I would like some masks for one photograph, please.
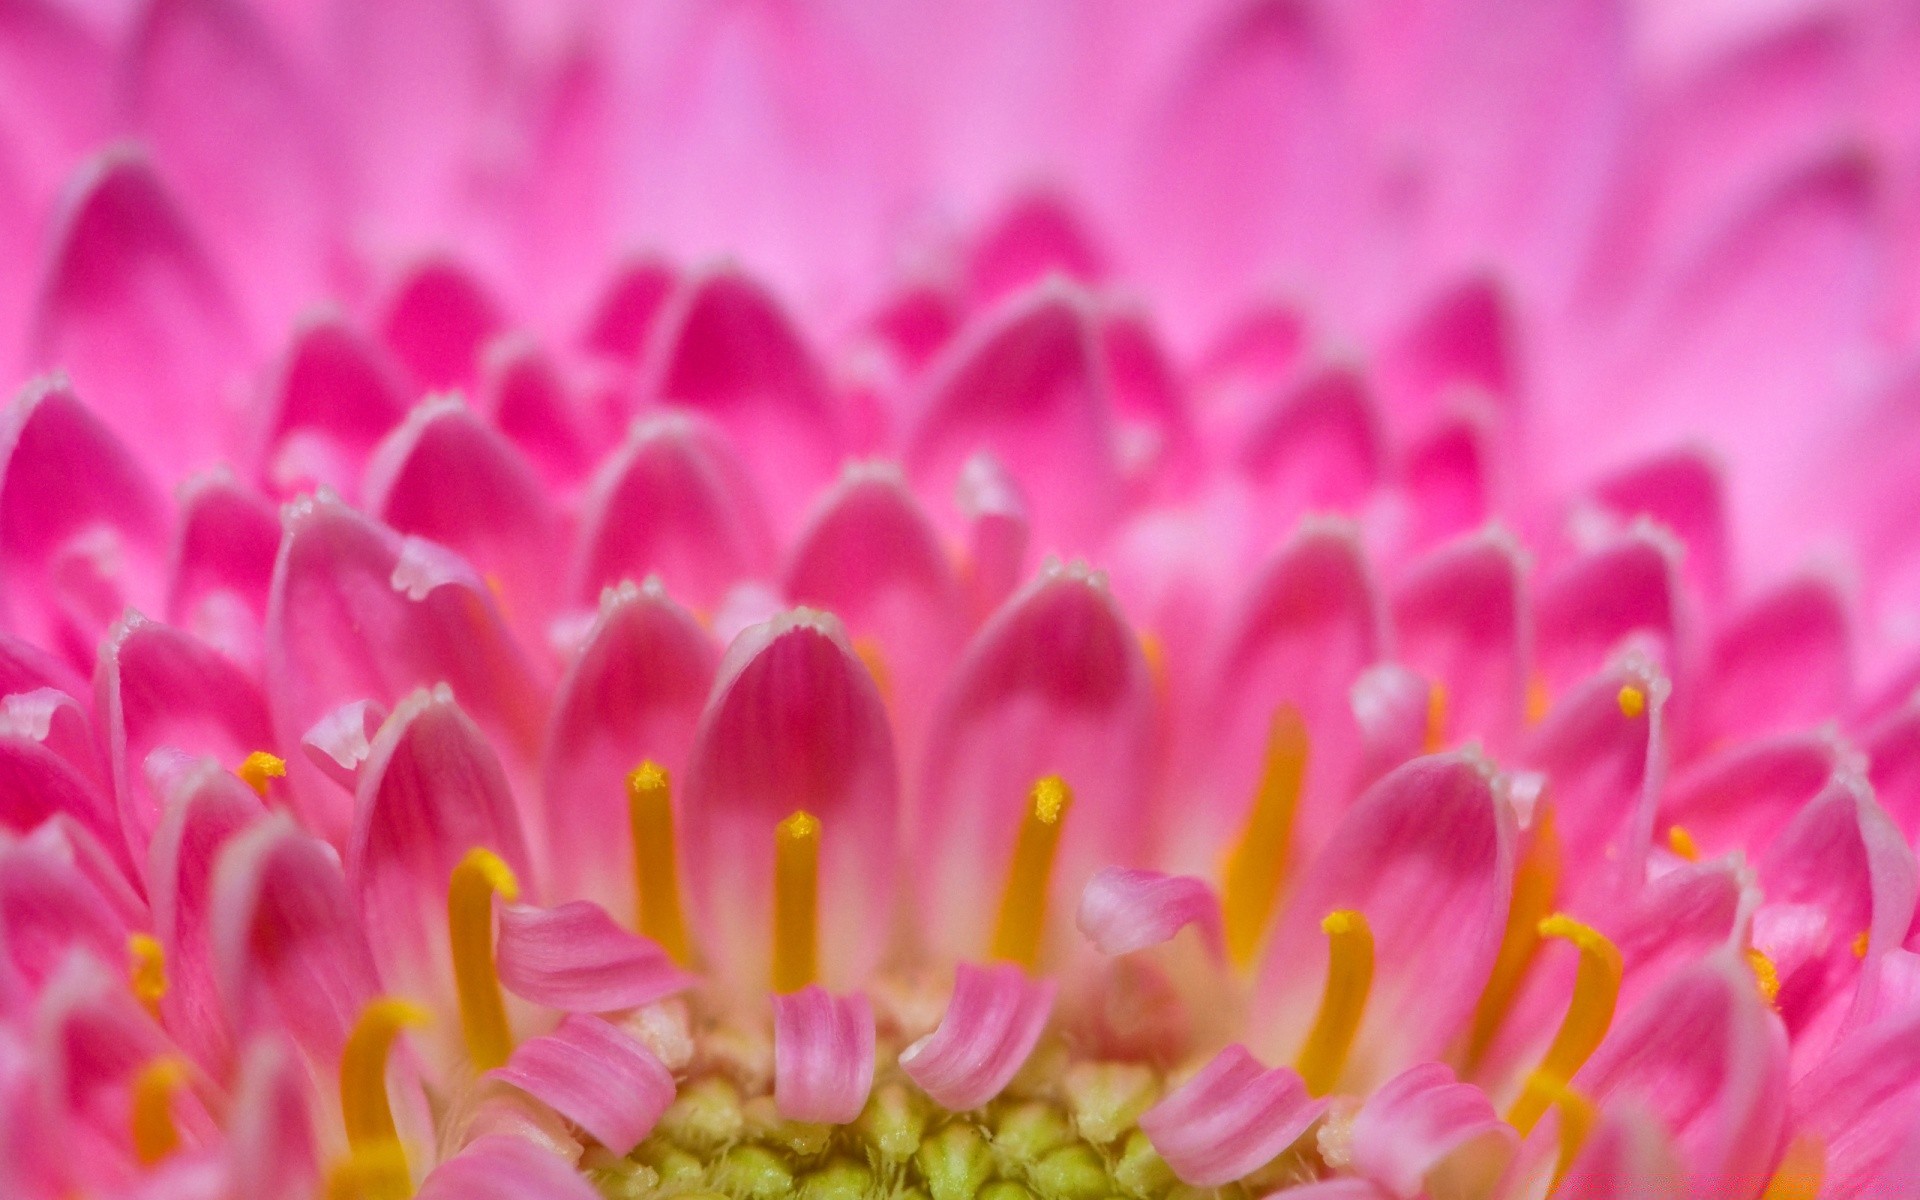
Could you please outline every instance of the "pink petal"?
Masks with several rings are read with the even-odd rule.
[[[638,388],[643,400],[686,405],[714,419],[737,447],[778,528],[785,525],[837,469],[842,452],[841,417],[821,370],[785,313],[760,285],[728,267],[688,282],[659,317]]]
[[[884,300],[868,323],[872,333],[892,350],[909,374],[918,374],[949,342],[961,323],[961,302],[952,289],[937,282],[921,281],[909,283]]]
[[[606,586],[659,573],[669,592],[681,602],[710,612],[734,583],[763,573],[772,557],[772,542],[760,504],[731,448],[710,423],[697,418],[671,414],[637,424],[623,447],[608,458],[591,482],[582,521],[581,554],[573,573],[573,595],[589,602]]]
[[[1682,677],[1689,664],[1691,628],[1673,549],[1653,531],[1632,531],[1550,574],[1541,583],[1534,609],[1540,674],[1549,691],[1555,693],[1600,668],[1630,636],[1639,633],[1656,637],[1660,664],[1670,677]]]
[[[675,1084],[671,1073],[645,1045],[596,1016],[577,1014],[567,1016],[553,1033],[525,1041],[516,1048],[507,1064],[488,1073],[529,1093],[584,1130],[615,1155],[626,1155],[648,1135],[675,1096]]]
[[[1112,392],[1116,436],[1126,480],[1135,490],[1169,491],[1190,486],[1194,467],[1194,432],[1187,408],[1185,393],[1155,326],[1144,312],[1130,308],[1110,308],[1099,315],[1097,336]]]
[[[1486,1095],[1475,1085],[1456,1081],[1452,1069],[1438,1062],[1414,1066],[1381,1086],[1367,1100],[1353,1121],[1353,1164],[1362,1173],[1402,1200],[1421,1195],[1429,1174],[1457,1152],[1484,1138],[1503,1144],[1504,1152],[1511,1156],[1520,1139],[1495,1113]]]
[[[236,482],[228,472],[218,469],[188,480],[181,489],[181,515],[172,554],[172,570],[165,611],[168,621],[235,661],[257,671],[263,652],[264,620],[280,535],[279,513],[261,497]]]
[[[567,1012],[604,1012],[644,1006],[692,986],[695,979],[680,970],[659,946],[618,926],[601,907],[586,901],[573,901],[548,910],[519,904],[499,907],[496,958],[500,981],[507,990],[538,1005]]]
[[[355,909],[336,855],[328,845],[306,835],[286,815],[276,815],[230,842],[215,868],[207,935],[213,966],[230,1025],[240,1036],[267,1031],[289,1033],[315,1062],[335,1062],[359,1013],[379,987],[360,912]]]
[[[493,1135],[479,1138],[431,1171],[417,1193],[419,1200],[597,1200],[599,1194],[568,1161],[531,1142],[505,1135]]]
[[[446,258],[430,258],[419,263],[398,281],[387,301],[380,325],[381,338],[412,376],[417,388],[428,390],[471,385],[478,378],[480,350],[505,322],[498,304],[475,275],[461,264]]]
[[[88,677],[77,672],[49,651],[0,630],[0,695],[12,695],[46,689],[72,697],[81,697],[88,693]]]
[[[876,962],[887,932],[870,918],[890,901],[897,858],[898,772],[889,724],[878,691],[835,618],[800,608],[740,634],[724,657],[691,754],[683,816],[686,877],[696,916],[709,934],[703,943],[724,975],[747,982],[764,978],[769,962],[770,896],[776,825],[799,809],[821,821],[819,918],[824,979],[835,982],[862,980]]]
[[[307,1073],[290,1045],[265,1037],[250,1044],[243,1053],[227,1133],[235,1193],[263,1200],[302,1200],[311,1195],[320,1177],[320,1152],[316,1140]]]
[[[109,963],[123,962],[129,928],[75,867],[44,847],[17,843],[0,847],[0,1008],[4,1008],[8,992],[18,988],[23,998],[40,992],[72,950],[79,949]]]
[[[325,311],[301,322],[268,383],[262,466],[266,481],[281,494],[292,494],[319,485],[331,486],[349,495],[357,495],[361,470],[374,444],[405,416],[407,383],[401,368],[384,349],[336,314]]]
[[[1893,1182],[1880,1172],[1895,1161],[1920,1111],[1920,1014],[1910,1009],[1859,1032],[1837,1046],[1831,1055],[1793,1085],[1791,1101],[1796,1124],[1823,1139],[1826,1156],[1822,1195],[1851,1198],[1878,1195],[1869,1185],[1877,1178]]]
[[[1859,743],[1869,760],[1869,776],[1877,797],[1910,842],[1920,830],[1920,705],[1908,703],[1860,731]]]
[[[929,372],[907,438],[906,465],[921,495],[950,496],[966,463],[982,451],[991,453],[1013,478],[1028,501],[1038,545],[1049,552],[1090,549],[1118,513],[1120,469],[1110,390],[1099,362],[1087,297],[1063,284],[1049,284],[1007,304],[960,336]]]
[[[1440,413],[1451,392],[1464,387],[1485,394],[1502,407],[1513,400],[1518,390],[1518,356],[1510,298],[1494,279],[1477,276],[1458,283],[1429,301],[1412,323],[1395,337],[1382,354],[1377,368],[1386,402],[1398,428],[1411,429],[1424,425]]]
[[[597,302],[581,338],[588,348],[629,365],[637,365],[676,282],[675,271],[659,260],[642,258],[623,266],[609,283]]]
[[[73,821],[106,848],[123,874],[132,878],[132,862],[116,808],[107,790],[97,778],[98,768],[88,770],[77,765],[46,737],[35,737],[36,729],[21,726],[18,703],[0,718],[0,826],[19,831],[29,830],[58,815]]]
[[[1354,511],[1368,498],[1384,471],[1385,438],[1376,404],[1361,375],[1349,366],[1332,364],[1307,373],[1280,392],[1255,417],[1240,442],[1237,456],[1241,467],[1256,481],[1261,516],[1273,527],[1284,528],[1305,511]]]
[[[557,362],[531,337],[523,334],[502,337],[489,346],[483,357],[483,376],[475,404],[540,472],[549,485],[575,483],[592,459],[582,414],[577,412],[561,378]]]
[[[1518,545],[1505,533],[1491,531],[1458,539],[1409,567],[1393,598],[1392,611],[1399,660],[1445,689],[1445,742],[1479,736],[1497,751],[1510,745],[1520,731],[1531,673],[1531,618]]]
[[[1690,732],[1695,745],[1708,746],[1732,739],[1807,727],[1849,707],[1852,677],[1850,625],[1847,602],[1829,582],[1810,577],[1789,583],[1757,599],[1720,631],[1709,650],[1698,707]]]
[[[1208,884],[1192,876],[1169,875],[1147,870],[1107,867],[1095,874],[1082,894],[1076,916],[1076,925],[1101,954],[1116,957],[1168,941],[1190,924],[1196,927],[1216,957],[1224,953],[1219,899]]]
[[[349,701],[324,716],[302,735],[301,746],[309,762],[349,793],[356,791],[359,771],[371,753],[373,740],[389,714],[384,707],[370,700]]]
[[[443,685],[430,692],[422,689],[398,704],[382,729],[359,779],[358,810],[346,860],[348,885],[363,916],[382,982],[388,989],[433,998],[451,998],[451,963],[446,933],[446,890],[454,868],[470,849],[483,846],[503,858],[531,893],[535,883],[515,804],[500,763],[481,732]]]
[[[915,876],[924,927],[939,948],[956,958],[984,950],[993,906],[980,898],[997,895],[1035,782],[1056,773],[1073,788],[1074,806],[1066,819],[1051,879],[1051,912],[1067,913],[1097,866],[1138,858],[1147,843],[1149,753],[1153,712],[1152,684],[1137,641],[1103,582],[1079,569],[1054,567],[1017,595],[975,636],[937,708],[921,772]]]
[[[1214,1187],[1234,1182],[1266,1164],[1293,1143],[1326,1111],[1327,1101],[1310,1098],[1303,1082],[1289,1067],[1264,1068],[1245,1047],[1236,1043],[1225,1048],[1197,1073],[1177,1087],[1140,1118],[1140,1127],[1180,1180],[1195,1187]]]
[[[1711,606],[1723,604],[1731,587],[1731,552],[1723,473],[1720,463],[1703,450],[1684,448],[1648,458],[1611,474],[1592,487],[1589,502],[1625,526],[1641,515],[1652,519],[1676,536],[1688,550],[1680,565],[1683,574]]]
[[[1487,762],[1472,750],[1417,759],[1386,775],[1355,802],[1298,885],[1270,942],[1255,995],[1253,1026],[1274,1053],[1294,1053],[1311,1023],[1326,972],[1329,945],[1320,921],[1335,910],[1358,909],[1368,920],[1376,949],[1376,969],[1357,1045],[1369,1048],[1358,1069],[1374,1080],[1445,1053],[1469,1019],[1504,933],[1514,860],[1514,815]]]
[[[1692,1195],[1744,1195],[1756,1192],[1771,1169],[1786,1107],[1786,1035],[1758,992],[1751,970],[1730,951],[1678,970],[1615,1023],[1605,1042],[1574,1080],[1574,1086],[1603,1104],[1631,1097],[1647,1105],[1671,1130],[1682,1161],[1687,1165]]]
[[[1500,466],[1497,415],[1483,401],[1458,404],[1458,412],[1410,445],[1400,464],[1400,485],[1408,508],[1409,524],[1403,535],[1408,550],[1426,550],[1480,526],[1495,508],[1501,479],[1496,476]]]
[[[984,452],[969,460],[961,471],[957,484],[959,507],[970,528],[967,564],[965,578],[976,620],[989,616],[1011,595],[1024,576],[1026,555],[1031,536],[1031,524],[1024,495],[996,458]]]
[[[1204,410],[1235,411],[1251,400],[1262,399],[1296,367],[1308,341],[1307,321],[1296,306],[1277,299],[1258,300],[1229,321],[1202,353],[1192,372],[1194,389]]]
[[[224,286],[147,160],[136,151],[117,146],[92,159],[69,194],[48,262],[35,341],[38,361],[66,368],[79,392],[99,406],[109,424],[147,464],[169,477],[213,462],[237,440],[237,432],[207,409],[205,397],[221,394],[246,363],[250,338]]]
[[[797,992],[774,996],[775,1101],[778,1113],[787,1120],[836,1124],[851,1123],[865,1107],[873,1082],[875,1058],[875,1025],[871,1007],[863,993],[837,997],[816,985]]]
[[[143,767],[154,750],[164,747],[236,765],[254,751],[270,751],[275,745],[263,695],[250,678],[227,659],[182,632],[131,613],[115,627],[102,646],[96,685],[125,835],[134,852],[143,854],[159,815],[161,797],[148,785]]]
[[[1791,817],[1826,784],[1845,753],[1829,736],[1818,734],[1791,734],[1756,740],[1698,762],[1671,781],[1662,803],[1659,819],[1663,826],[1677,824],[1686,829],[1704,854],[1717,854],[1738,848],[1759,855]]]
[[[954,992],[936,1030],[902,1050],[899,1061],[906,1074],[940,1105],[955,1113],[977,1108],[997,1096],[1025,1062],[1046,1026],[1056,991],[1053,981],[1033,981],[1016,966],[1005,964],[982,968],[963,962],[957,965]]]
[[[1570,1197],[1632,1196],[1646,1200],[1681,1200],[1691,1194],[1687,1187],[1685,1166],[1661,1119],[1643,1105],[1631,1099],[1609,1106],[1568,1171],[1558,1191]]]
[[[1107,271],[1105,257],[1077,212],[1061,197],[1037,191],[1018,198],[987,223],[969,252],[966,273],[975,306],[984,307],[1055,274],[1083,283],[1096,284]]]
[[[97,639],[128,603],[146,604],[158,597],[168,505],[114,434],[77,401],[65,381],[55,378],[30,383],[9,405],[0,426],[0,552],[7,570],[3,598],[11,632],[37,645],[58,651],[72,668],[91,673]]]

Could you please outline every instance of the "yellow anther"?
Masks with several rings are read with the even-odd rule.
[[[161,1002],[168,988],[164,949],[156,938],[146,933],[134,933],[128,938],[129,988],[150,1015],[158,1019]]]
[[[1358,910],[1335,910],[1320,923],[1329,938],[1329,964],[1321,1004],[1314,1024],[1295,1065],[1312,1096],[1326,1095],[1338,1083],[1365,1012],[1374,971],[1374,940],[1366,917]]]
[[[1032,969],[1037,963],[1044,933],[1051,872],[1061,832],[1073,799],[1071,790],[1061,777],[1049,775],[1034,783],[1017,838],[993,933],[992,957]]]
[[[1771,958],[1759,949],[1750,947],[1746,951],[1747,962],[1755,977],[1757,987],[1761,995],[1770,1005],[1777,1002],[1781,984],[1777,968]]]
[[[1540,922],[1554,911],[1562,868],[1561,850],[1550,807],[1541,807],[1516,870],[1503,941],[1477,1007],[1465,1059],[1469,1071],[1476,1067],[1494,1041],[1541,943]]]
[[[1262,773],[1243,830],[1226,863],[1222,891],[1222,909],[1226,946],[1235,964],[1245,969],[1254,961],[1275,909],[1285,873],[1292,831],[1303,786],[1310,748],[1308,732],[1296,706],[1282,703],[1273,716]]]
[[[1824,1144],[1816,1134],[1802,1132],[1790,1142],[1764,1192],[1762,1200],[1814,1200],[1819,1195],[1824,1179],[1826,1156]]]
[[[513,1042],[495,964],[493,900],[496,894],[510,903],[519,896],[518,882],[511,868],[493,852],[480,846],[469,850],[451,874],[448,893],[448,925],[464,1041],[473,1067],[478,1073],[504,1065],[512,1051]]]
[[[1448,717],[1448,696],[1445,686],[1438,681],[1432,681],[1428,690],[1426,720],[1423,741],[1423,753],[1435,754],[1445,746]]]
[[[1669,828],[1667,838],[1669,847],[1674,854],[1688,862],[1698,862],[1702,855],[1697,843],[1688,830],[1682,826],[1676,824]]]
[[[670,779],[666,770],[651,760],[644,761],[627,776],[629,820],[634,854],[638,930],[656,942],[681,966],[692,966],[691,946],[681,902]]]
[[[405,1200],[413,1193],[404,1149],[397,1138],[356,1147],[329,1167],[325,1184],[325,1200]]]
[[[892,680],[883,649],[877,639],[865,635],[853,640],[853,649],[874,682],[884,703],[890,706],[893,701]]]
[[[184,1061],[174,1056],[168,1055],[153,1060],[140,1070],[134,1080],[131,1093],[131,1129],[136,1159],[145,1166],[155,1164],[178,1148],[180,1140],[172,1112],[172,1102],[175,1094],[189,1079]]]
[[[1646,697],[1642,688],[1629,684],[1621,687],[1617,694],[1617,703],[1623,718],[1632,719],[1640,717],[1646,709]]]
[[[1870,945],[1870,931],[1863,930],[1855,936],[1850,945],[1851,950],[1855,958],[1864,958]]]
[[[1551,695],[1544,677],[1536,672],[1529,677],[1526,693],[1525,706],[1525,715],[1528,724],[1537,724],[1546,718],[1551,706]]]
[[[428,1011],[414,1002],[393,998],[377,998],[362,1010],[342,1052],[339,1082],[342,1117],[349,1144],[355,1151],[399,1142],[389,1102],[386,1081],[387,1062],[394,1040],[403,1029],[424,1027],[432,1020]]]
[[[1599,1045],[1609,1029],[1616,1005],[1623,969],[1621,953],[1610,940],[1591,927],[1558,913],[1542,920],[1538,928],[1542,937],[1565,939],[1579,951],[1579,965],[1566,1015],[1538,1070],[1530,1078],[1506,1118],[1523,1136],[1530,1132],[1553,1099],[1553,1092],[1542,1084],[1549,1082],[1564,1088]]]
[[[791,993],[807,987],[817,979],[818,909],[818,868],[822,826],[819,819],[802,809],[781,821],[776,830],[775,877],[773,928],[772,982],[776,993]]]
[[[1559,1143],[1555,1169],[1548,1191],[1551,1196],[1558,1188],[1581,1151],[1597,1122],[1598,1112],[1592,1101],[1579,1091],[1559,1081],[1536,1077],[1528,1086],[1540,1086],[1549,1096],[1552,1104],[1559,1110],[1558,1139]]]
[[[1164,693],[1167,677],[1164,645],[1158,636],[1149,631],[1142,630],[1138,634],[1138,640],[1149,675],[1157,690]]]
[[[279,757],[264,751],[254,751],[247,756],[235,770],[235,774],[263,799],[267,797],[270,779],[285,778],[287,773],[286,762]]]

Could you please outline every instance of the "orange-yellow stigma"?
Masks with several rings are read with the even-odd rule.
[[[1437,753],[1445,746],[1449,702],[1445,686],[1437,681],[1432,681],[1428,690],[1426,719],[1423,743],[1423,752],[1429,754]]]
[[[1277,903],[1285,873],[1291,835],[1303,786],[1310,748],[1308,732],[1297,707],[1285,703],[1275,711],[1267,743],[1263,769],[1244,828],[1225,865],[1222,893],[1222,907],[1225,941],[1233,962],[1243,969],[1251,965],[1259,949]]]
[[[145,933],[133,933],[128,938],[129,988],[149,1014],[157,1020],[160,1014],[160,1004],[168,989],[164,950],[157,938]]]
[[[818,868],[822,825],[818,818],[801,809],[781,821],[776,830],[772,981],[776,993],[795,993],[816,981],[818,973]]]
[[[891,708],[893,701],[892,679],[883,649],[878,640],[870,636],[855,638],[852,644],[856,655],[867,671],[881,697],[883,703]]]
[[[1539,922],[1541,937],[1566,939],[1578,949],[1579,962],[1572,994],[1565,1017],[1539,1068],[1530,1077],[1506,1118],[1523,1136],[1529,1133],[1554,1099],[1557,1089],[1565,1088],[1610,1029],[1624,968],[1618,947],[1592,927],[1557,913]]]
[[[493,900],[496,894],[509,903],[519,897],[517,879],[506,863],[490,850],[477,846],[468,851],[452,873],[448,893],[449,934],[464,1040],[476,1073],[504,1065],[514,1046],[495,965]]]
[[[993,934],[992,957],[1033,969],[1037,964],[1043,939],[1051,871],[1064,821],[1073,801],[1072,790],[1059,776],[1049,775],[1034,783],[1018,835]]]
[[[1465,1058],[1468,1071],[1477,1066],[1493,1042],[1541,943],[1540,923],[1554,911],[1561,872],[1561,850],[1550,807],[1541,807],[1516,870],[1505,933],[1492,970],[1477,1007]]]
[[[1678,857],[1689,862],[1698,862],[1701,857],[1701,851],[1696,841],[1686,828],[1677,824],[1669,827],[1667,838],[1670,850]]]
[[[1646,709],[1646,696],[1642,688],[1629,684],[1620,687],[1616,698],[1619,710],[1622,716],[1630,720],[1640,717]]]
[[[173,1097],[188,1079],[185,1063],[176,1056],[168,1055],[154,1059],[139,1071],[132,1085],[131,1102],[131,1130],[136,1158],[141,1164],[151,1166],[165,1158],[178,1148],[180,1140],[172,1112]]]
[[[1814,1200],[1820,1193],[1824,1180],[1826,1157],[1824,1144],[1818,1136],[1810,1133],[1804,1133],[1795,1137],[1789,1144],[1763,1193],[1762,1200]]]
[[[247,756],[235,770],[235,774],[263,799],[267,798],[270,779],[285,778],[287,772],[286,762],[279,757],[264,751],[254,751]]]
[[[1755,977],[1756,985],[1762,997],[1771,1005],[1776,1004],[1781,987],[1781,982],[1776,965],[1769,956],[1759,949],[1750,947],[1746,952],[1748,964]]]
[[[692,966],[691,944],[681,903],[670,779],[666,770],[651,760],[644,761],[627,776],[629,823],[634,855],[638,931],[661,946],[682,967]]]
[[[1329,936],[1329,964],[1321,1004],[1314,1024],[1295,1066],[1312,1096],[1328,1094],[1339,1081],[1365,1012],[1374,971],[1375,946],[1370,926],[1363,914],[1356,910],[1336,910],[1322,920],[1322,928]]]
[[[329,1171],[327,1189],[330,1199],[397,1200],[412,1194],[407,1164],[390,1105],[386,1082],[387,1064],[394,1041],[402,1029],[423,1027],[430,1022],[430,1014],[418,1004],[395,998],[376,998],[363,1009],[343,1049],[339,1079],[341,1111],[350,1154]]]

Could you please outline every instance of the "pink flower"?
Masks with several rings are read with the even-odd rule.
[[[1908,0],[1733,4],[1612,0],[1212,0],[1199,4],[528,3],[523,0],[0,0],[0,362],[19,389],[0,420],[0,1196],[225,1199],[924,1195],[928,1200],[1489,1197],[1860,1197],[1905,1194],[1920,1171],[1920,542],[1911,529],[1920,451],[1920,11]]]

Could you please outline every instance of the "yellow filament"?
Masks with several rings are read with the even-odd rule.
[[[1478,1065],[1492,1043],[1541,944],[1540,922],[1553,912],[1562,867],[1561,850],[1550,808],[1541,808],[1525,850],[1517,866],[1506,928],[1499,952],[1478,1005],[1467,1048],[1466,1064],[1469,1071]]]
[[[801,809],[782,821],[776,829],[775,877],[772,982],[776,993],[799,992],[817,979],[818,860],[822,828],[819,819]]]
[[[134,933],[128,938],[129,988],[150,1015],[159,1019],[160,1003],[168,989],[164,950],[160,942],[150,934]]]
[[[1598,1114],[1595,1105],[1583,1094],[1569,1086],[1556,1081],[1541,1079],[1539,1084],[1549,1095],[1560,1114],[1558,1133],[1559,1146],[1555,1170],[1548,1191],[1551,1196],[1559,1186],[1575,1161],[1597,1122]]]
[[[485,1071],[504,1065],[513,1049],[512,1037],[495,966],[493,903],[495,894],[510,902],[518,898],[518,883],[511,869],[494,852],[478,846],[468,851],[452,873],[448,894],[449,936],[464,1039],[474,1070]]]
[[[431,1021],[429,1012],[415,1003],[395,998],[379,998],[370,1002],[362,1011],[342,1053],[339,1084],[343,1121],[348,1142],[355,1151],[397,1142],[398,1136],[387,1095],[386,1066],[394,1039],[403,1029],[423,1027]]]
[[[170,1055],[158,1058],[147,1064],[137,1075],[132,1086],[131,1107],[131,1128],[136,1158],[144,1165],[154,1165],[178,1148],[180,1139],[172,1114],[172,1102],[175,1092],[188,1081],[186,1067],[179,1058]]]
[[[1429,754],[1436,753],[1445,746],[1448,715],[1448,696],[1443,684],[1435,680],[1429,686],[1425,729],[1423,743],[1423,752]]]
[[[1610,940],[1591,927],[1558,913],[1539,922],[1541,936],[1569,940],[1580,954],[1572,996],[1565,1017],[1538,1070],[1530,1078],[1506,1118],[1523,1136],[1530,1132],[1553,1099],[1553,1092],[1546,1084],[1565,1087],[1598,1046],[1609,1029],[1617,1001],[1623,967],[1620,952]]]
[[[1677,824],[1670,827],[1667,835],[1669,847],[1678,857],[1690,862],[1698,862],[1702,854],[1697,843],[1688,830]]]
[[[263,799],[267,798],[269,780],[285,777],[287,770],[285,761],[279,757],[264,751],[253,751],[235,770],[235,774]]]
[[[1646,708],[1646,695],[1639,687],[1630,684],[1621,686],[1617,694],[1617,703],[1622,716],[1630,720],[1640,717]]]
[[[647,759],[627,776],[630,829],[634,852],[638,930],[657,943],[681,966],[691,966],[691,945],[681,904],[670,780],[664,768]]]
[[[1763,998],[1771,1005],[1777,1001],[1781,985],[1777,969],[1770,957],[1758,949],[1750,947],[1746,952],[1748,963],[1755,977],[1758,989]]]
[[[1051,871],[1064,821],[1073,799],[1071,789],[1059,776],[1049,775],[1037,781],[1030,792],[997,916],[992,945],[992,957],[1031,968],[1036,966],[1043,937]]]
[[[404,1200],[413,1194],[404,1149],[396,1138],[355,1147],[343,1158],[334,1163],[328,1171],[325,1187],[325,1200]]]
[[[1282,884],[1294,821],[1304,781],[1310,746],[1308,733],[1297,707],[1285,703],[1275,711],[1267,744],[1264,766],[1244,828],[1225,865],[1222,901],[1225,938],[1231,959],[1243,970],[1253,962],[1272,916]]]
[[[1763,1200],[1814,1200],[1819,1195],[1823,1181],[1826,1155],[1824,1145],[1817,1135],[1803,1132],[1791,1141],[1763,1194]]]
[[[1355,910],[1335,910],[1320,923],[1329,937],[1329,966],[1323,995],[1317,1018],[1295,1065],[1311,1095],[1319,1096],[1331,1091],[1339,1079],[1365,1012],[1374,970],[1374,941],[1366,916]]]

